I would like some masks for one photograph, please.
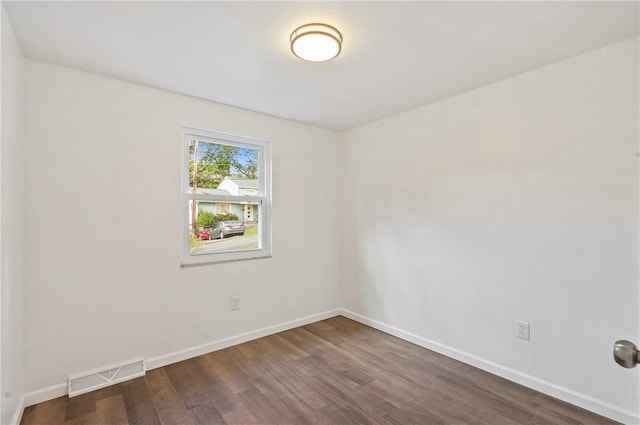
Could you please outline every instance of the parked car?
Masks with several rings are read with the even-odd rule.
[[[221,221],[216,224],[209,232],[208,236],[209,240],[220,238],[221,239],[231,235],[244,235],[245,229],[244,223],[240,221],[233,220],[231,221]]]
[[[195,233],[196,237],[203,240],[210,240],[210,233],[213,226],[207,226],[203,227],[200,227]]]

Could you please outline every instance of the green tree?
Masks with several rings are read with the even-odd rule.
[[[232,166],[238,176],[256,180],[258,171],[258,151],[254,149],[237,148],[233,158]]]
[[[258,166],[258,150],[213,143],[199,142],[199,149],[196,173],[194,170],[195,150],[194,146],[190,146],[190,156],[189,171],[191,187],[212,188],[217,188],[221,181],[228,176],[230,177],[257,178]]]

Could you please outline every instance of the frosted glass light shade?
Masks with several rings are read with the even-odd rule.
[[[312,62],[322,62],[330,60],[336,57],[341,52],[342,38],[341,33],[335,28],[325,24],[313,23],[304,25],[293,31],[290,38],[292,52],[298,57],[304,60]]]

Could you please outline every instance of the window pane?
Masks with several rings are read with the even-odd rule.
[[[259,196],[259,150],[255,149],[210,142],[195,139],[189,143],[189,185],[191,193],[231,196]]]
[[[259,228],[260,203],[256,202],[249,203],[245,202],[217,202],[199,200],[197,201],[189,201],[190,214],[195,206],[196,226],[190,225],[189,255],[197,255],[224,252],[260,249]]]

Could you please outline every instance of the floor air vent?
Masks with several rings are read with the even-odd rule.
[[[146,371],[143,357],[118,364],[111,365],[85,372],[72,375],[69,376],[69,385],[68,392],[70,398],[85,393],[121,382],[145,375]]]

